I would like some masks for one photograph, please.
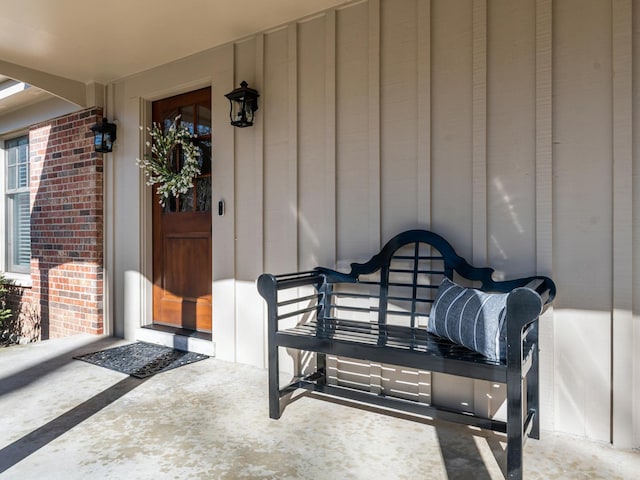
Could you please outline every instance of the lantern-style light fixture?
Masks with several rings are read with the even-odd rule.
[[[112,152],[113,144],[116,139],[116,125],[113,123],[109,123],[106,118],[102,118],[102,123],[97,123],[93,126],[91,128],[94,134],[94,144],[95,152],[102,153],[107,153]]]
[[[258,104],[257,99],[259,95],[257,91],[248,87],[247,81],[242,81],[240,87],[225,95],[230,100],[230,117],[231,125],[242,128],[252,126],[254,119],[254,115],[258,108]]]

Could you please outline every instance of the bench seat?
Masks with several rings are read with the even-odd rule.
[[[476,379],[506,383],[506,365],[496,361],[488,359],[480,354],[430,333],[423,328],[414,328],[402,326],[369,324],[359,321],[333,319],[320,321],[315,320],[280,331],[276,334],[278,346],[385,363],[394,364],[401,357],[403,366],[455,375],[470,376]],[[527,345],[524,355],[530,356],[532,345]]]

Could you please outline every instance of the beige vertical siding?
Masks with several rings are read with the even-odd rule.
[[[431,87],[432,163],[432,182],[430,186],[432,203],[432,228],[448,238],[463,256],[471,259],[472,249],[472,197],[473,193],[472,164],[472,81],[473,77],[472,46],[472,20],[473,6],[471,1],[453,2],[433,1],[431,15],[432,80]]]
[[[298,232],[297,157],[290,147],[292,127],[290,123],[296,123],[296,117],[291,118],[292,102],[296,102],[291,86],[290,63],[297,61],[290,53],[291,44],[295,39],[289,32],[289,28],[284,28],[265,34],[264,47],[264,82],[261,99],[263,109],[260,113],[264,128],[264,231],[265,270],[280,273],[297,269]]]
[[[299,268],[306,270],[317,266],[335,263],[335,153],[330,152],[333,148],[331,139],[335,136],[335,125],[330,121],[334,114],[335,100],[330,90],[333,79],[327,77],[326,71],[335,63],[335,50],[331,51],[327,44],[327,30],[330,20],[323,16],[300,24],[298,32],[298,60],[299,64],[298,91],[299,98],[298,113],[299,191],[305,193],[299,196],[298,221],[299,249]]]
[[[535,154],[536,128],[535,51],[536,5],[534,1],[522,2],[489,2],[488,17],[489,45],[487,92],[488,103],[487,130],[487,219],[488,263],[503,275],[528,275],[536,269],[536,242],[535,201],[536,195]]]
[[[553,148],[552,71],[553,56],[552,51],[553,30],[552,25],[552,0],[536,0],[535,13],[536,44],[535,49],[535,120],[536,136],[535,145],[536,167],[535,181],[536,189],[536,269],[539,274],[553,275]],[[543,317],[539,327],[539,337],[544,353],[540,356],[541,410],[548,413],[541,418],[541,428],[551,430],[555,429],[554,401],[555,397],[555,347],[553,316],[553,308],[549,308]]]
[[[394,2],[381,2],[380,36],[382,40],[380,50],[380,157],[381,161],[380,206],[381,230],[384,242],[399,232],[411,228],[415,228],[418,218],[418,160],[417,154],[418,138],[417,123],[418,118],[417,71],[417,4],[415,0],[403,0]]]
[[[553,271],[560,293],[555,305],[557,398],[557,428],[608,441],[610,434],[610,418],[602,412],[610,411],[611,367],[612,197],[612,114],[611,3],[605,2],[561,1],[554,4],[554,52],[553,75],[554,149],[553,154],[554,176],[554,260]]]
[[[214,323],[218,356],[263,366],[266,353],[262,304],[252,283],[260,272],[282,273],[320,265],[347,269],[350,262],[368,259],[392,235],[409,228],[428,227],[442,234],[470,261],[495,267],[500,279],[537,273],[552,275],[558,286],[558,299],[541,324],[542,426],[627,446],[640,445],[640,326],[640,193],[639,163],[640,61],[633,62],[640,50],[640,2],[627,0],[370,0],[349,4],[119,82],[117,106],[134,105],[132,98],[154,99],[174,92],[166,84],[188,85],[192,78],[209,78],[214,94],[214,200],[225,197],[228,215],[214,221]],[[402,381],[417,383],[408,395],[491,413],[499,408],[501,393],[482,383],[402,371]],[[261,92],[256,125],[249,129],[229,129],[223,94],[244,79]],[[397,387],[398,376],[387,366],[351,365],[337,367],[355,372],[346,381],[360,381],[362,372],[377,374],[374,389]]]
[[[369,35],[369,16],[366,2],[336,12],[336,205],[337,259],[354,260],[362,258],[361,245],[370,245],[371,221],[369,195],[370,188],[369,149],[369,110],[373,108],[369,103],[369,53],[368,41]]]
[[[640,443],[640,412],[637,406],[640,402],[640,352],[640,154],[640,62],[637,57],[640,50],[640,4],[637,0],[632,3],[632,29],[633,33],[632,44],[632,51],[636,60],[632,62],[632,104],[633,108],[632,117],[633,187],[632,209],[633,221],[633,257],[632,261],[633,267],[633,319],[632,334],[634,351],[628,360],[632,362],[633,394],[631,401],[634,406],[632,410],[633,428],[633,445],[637,447]]]
[[[633,249],[633,233],[632,220],[633,190],[632,93],[632,0],[613,0],[612,5],[612,34],[613,108],[612,112],[613,134],[613,288],[612,344],[616,347],[612,350],[612,421],[611,434],[614,445],[630,446],[633,442],[633,430],[629,426],[629,415],[633,410],[633,366],[630,360],[633,356],[633,265],[632,261]]]
[[[262,317],[263,313],[262,306],[253,281],[261,272],[263,265],[263,217],[255,212],[263,212],[263,165],[261,137],[263,122],[257,122],[254,128],[246,129],[234,136],[235,156],[235,193],[234,191],[236,248],[235,263],[236,278],[235,287],[235,360],[242,363],[259,364],[263,362],[266,354],[262,338],[246,335],[247,331],[264,332]],[[262,76],[262,71],[256,59],[263,58],[261,35],[235,45],[234,87],[238,87],[241,81],[247,81],[252,88]],[[214,157],[214,167],[220,158]],[[234,217],[234,212],[230,211],[225,213]]]

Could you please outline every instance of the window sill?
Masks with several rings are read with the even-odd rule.
[[[28,274],[15,273],[9,272],[4,272],[4,276],[7,280],[11,280],[16,286],[28,288],[32,288],[32,280],[30,275]]]

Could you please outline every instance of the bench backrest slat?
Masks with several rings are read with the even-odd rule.
[[[325,269],[318,269],[326,274],[328,281],[336,284],[325,304],[327,314],[332,317],[352,320],[359,315],[359,319],[370,323],[403,325],[413,327],[425,325],[439,286],[444,276],[467,286],[473,286],[488,291],[506,292],[536,279],[543,283],[550,282],[546,277],[530,277],[513,281],[497,282],[492,279],[493,268],[476,268],[459,256],[448,242],[435,233],[424,230],[412,230],[402,233],[391,239],[380,252],[365,263],[352,263],[350,274],[343,274]],[[552,283],[551,299],[556,292]]]

